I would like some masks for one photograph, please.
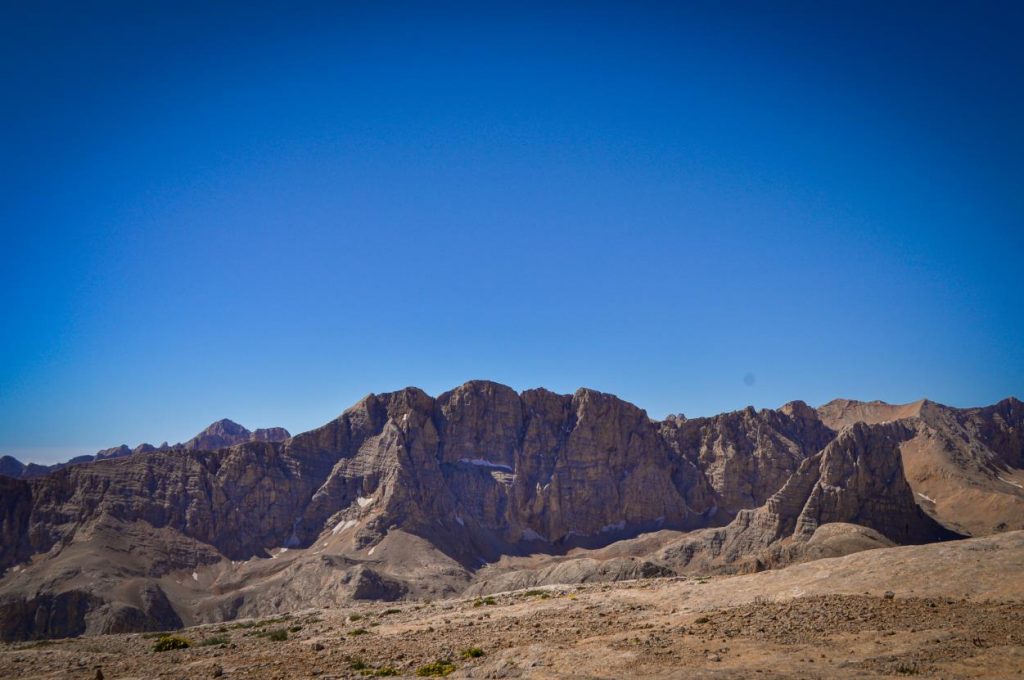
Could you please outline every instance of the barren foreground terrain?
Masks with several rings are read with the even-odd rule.
[[[923,677],[1021,677],[1024,667],[1024,531],[924,546],[878,549],[745,576],[659,579],[536,589],[474,599],[358,605],[342,609],[308,610],[281,617],[193,627],[173,633],[192,644],[188,648],[153,652],[160,639],[156,634],[107,635],[48,642],[7,644],[0,648],[0,677],[45,678],[117,678],[329,678],[450,673],[450,677],[534,677],[855,678],[912,675]]]

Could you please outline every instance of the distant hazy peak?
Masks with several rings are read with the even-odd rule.
[[[250,441],[264,441],[271,442],[282,441],[290,437],[290,433],[285,429],[280,427],[259,429],[254,432],[227,418],[214,422],[190,440],[181,445],[184,449],[195,450],[213,450]]]
[[[43,465],[32,463],[26,464],[11,456],[0,456],[0,475],[17,478],[30,478],[44,476],[68,466],[102,460],[174,449],[201,450],[213,450],[251,441],[278,442],[290,438],[290,433],[285,428],[275,427],[258,429],[254,432],[229,419],[221,419],[211,424],[196,436],[184,443],[171,446],[165,441],[158,448],[144,442],[133,449],[124,444],[99,451],[94,454],[86,454],[74,457],[66,461],[50,465]]]

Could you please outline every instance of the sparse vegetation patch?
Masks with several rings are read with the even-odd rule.
[[[419,667],[416,671],[416,675],[422,677],[441,677],[449,675],[456,670],[455,665],[447,660],[439,660]]]
[[[225,644],[229,644],[231,640],[230,636],[218,635],[203,640],[198,643],[198,646],[215,646]]]
[[[153,652],[161,652],[189,648],[191,645],[190,641],[182,637],[170,635],[164,635],[157,640],[153,647]]]

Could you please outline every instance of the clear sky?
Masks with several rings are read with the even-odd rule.
[[[658,417],[675,412],[698,415],[802,399],[816,405],[837,396],[905,402],[924,396],[953,405],[986,404],[1024,391],[1024,265],[1024,4],[1017,2],[460,3],[50,2],[4,2],[0,11],[0,230],[0,452],[42,462],[117,444],[184,440],[216,418],[303,431],[328,421],[363,395],[416,384],[434,395],[474,377],[565,392],[586,386],[618,394]]]

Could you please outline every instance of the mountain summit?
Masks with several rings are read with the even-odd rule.
[[[222,419],[213,423],[187,442],[177,446],[187,450],[213,450],[250,441],[276,442],[283,441],[291,436],[286,429],[278,427],[258,429],[254,432],[229,419]]]

